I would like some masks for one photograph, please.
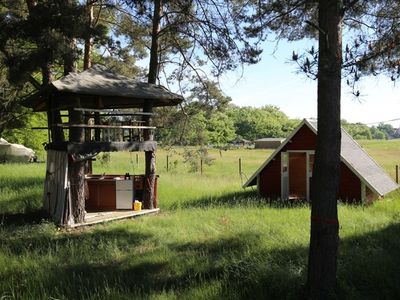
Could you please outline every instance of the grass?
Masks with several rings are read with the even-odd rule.
[[[400,139],[396,139],[394,140],[389,140],[384,142],[377,140],[363,140],[359,142],[362,147],[367,150],[370,155],[377,160],[380,165],[395,179],[395,165],[400,165],[400,158],[399,154],[400,150]]]
[[[216,158],[214,166],[205,167],[203,175],[188,173],[178,154],[169,152],[171,161],[180,159],[175,169],[165,172],[166,151],[159,151],[157,157],[158,172],[160,176],[159,201],[162,211],[159,215],[111,223],[69,232],[61,230],[51,223],[41,220],[41,216],[34,213],[39,206],[45,165],[0,165],[0,212],[11,214],[21,213],[32,218],[24,222],[4,222],[0,227],[0,297],[12,299],[231,299],[302,299],[305,281],[309,235],[309,208],[305,206],[291,207],[272,205],[257,197],[253,191],[242,192],[238,171],[238,158],[242,158],[244,171],[249,177],[267,156],[263,150],[233,150],[225,152],[211,151],[210,155]],[[367,207],[346,205],[339,205],[339,215],[341,223],[338,268],[338,293],[340,299],[395,299],[400,297],[400,238],[400,194],[395,192],[385,199]],[[137,166],[135,154],[114,153],[108,166],[96,161],[95,172],[125,173],[142,172],[142,155]],[[363,144],[379,163],[387,159],[385,142],[380,146]],[[396,164],[388,161],[388,166]]]

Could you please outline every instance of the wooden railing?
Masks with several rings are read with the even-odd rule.
[[[120,142],[125,141],[129,142],[134,141],[144,141],[144,131],[152,131],[157,128],[153,126],[143,126],[144,121],[137,119],[146,116],[153,115],[152,113],[140,112],[121,111],[106,109],[74,108],[74,110],[84,112],[85,122],[84,124],[79,124],[63,123],[51,124],[50,127],[34,127],[31,129],[48,130],[55,127],[64,129],[79,128],[85,129],[85,140],[88,141],[111,142]],[[115,118],[131,118],[128,120],[115,120]],[[110,120],[110,118],[114,118],[114,120]],[[67,117],[68,115],[61,115]]]

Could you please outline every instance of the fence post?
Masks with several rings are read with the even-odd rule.
[[[168,174],[169,168],[169,157],[167,154],[166,159],[166,170]]]
[[[399,182],[399,167],[400,166],[396,165],[396,181],[397,185]]]
[[[136,154],[136,164],[138,167],[139,164],[139,160],[137,152]]]
[[[201,158],[200,161],[200,170],[202,176],[203,173],[203,158]]]

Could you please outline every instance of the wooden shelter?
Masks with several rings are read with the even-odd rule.
[[[259,168],[249,179],[243,186],[247,187],[256,185],[259,192],[262,196],[272,199],[295,199],[310,200],[310,191],[314,159],[318,129],[317,122],[311,121],[304,119],[294,131],[289,136]],[[338,196],[342,201],[353,202],[369,202],[381,197],[398,188],[398,186],[392,179],[361,147],[344,129],[342,129],[341,146],[341,170]]]
[[[285,139],[286,138],[262,138],[254,141],[255,147],[255,149],[275,149],[279,147]]]
[[[47,112],[48,120],[48,127],[36,129],[48,129],[49,141],[46,146],[47,154],[47,164],[45,184],[43,199],[44,207],[56,222],[63,225],[73,226],[75,222],[72,213],[72,206],[76,200],[71,192],[76,184],[82,188],[83,178],[74,178],[71,170],[79,164],[86,163],[86,172],[84,180],[85,211],[102,211],[120,209],[132,210],[132,200],[140,200],[146,179],[144,175],[120,175],[91,174],[91,159],[100,152],[119,151],[143,151],[153,153],[157,147],[157,143],[152,138],[152,131],[157,128],[147,125],[152,113],[140,111],[146,105],[157,106],[173,106],[182,102],[182,96],[173,93],[159,85],[145,83],[111,72],[100,66],[95,66],[80,73],[72,73],[52,83],[44,89],[28,98],[23,104],[37,112]],[[153,202],[156,206],[157,185],[155,183]],[[68,129],[69,140],[62,139]],[[77,130],[82,136],[76,140]],[[146,124],[142,117],[147,118]]]

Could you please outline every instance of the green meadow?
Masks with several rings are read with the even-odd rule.
[[[182,149],[160,149],[157,153],[157,172],[160,176],[158,193],[160,214],[73,230],[61,229],[44,219],[40,212],[45,163],[21,165],[11,164],[0,165],[0,299],[300,299],[304,297],[304,285],[306,274],[310,221],[309,206],[287,206],[262,200],[252,189],[243,191],[241,185],[272,152],[267,150],[241,149],[222,151],[208,150],[213,164],[203,166],[203,174],[189,172],[189,165],[183,162]],[[369,206],[339,205],[340,237],[338,264],[338,294],[340,299],[400,299],[400,192],[395,192]],[[94,164],[94,173],[142,174],[143,170],[144,154],[127,153],[112,153],[109,161],[100,157]],[[400,164],[400,141],[359,141],[365,150],[394,177],[395,164]],[[239,177],[239,158],[242,162],[243,178]],[[169,164],[167,173],[167,155]]]

